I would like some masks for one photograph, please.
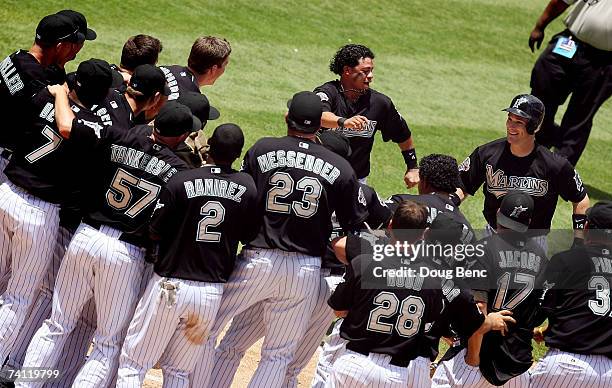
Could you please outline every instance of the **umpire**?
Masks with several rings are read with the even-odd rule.
[[[591,130],[593,119],[599,108],[612,95],[612,1],[601,1],[551,0],[537,22],[529,38],[529,45],[533,52],[535,43],[539,49],[544,37],[544,30],[548,24],[567,9],[569,5],[576,3],[564,21],[567,28],[553,37],[534,65],[531,77],[532,94],[541,99],[545,104],[546,112],[541,132],[536,136],[539,142],[548,147],[554,146],[559,154],[566,156],[570,163],[575,166],[585,148]],[[571,96],[565,113],[559,126],[554,121],[558,107],[563,104],[571,93]]]

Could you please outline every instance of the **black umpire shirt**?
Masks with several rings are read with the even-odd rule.
[[[580,202],[587,194],[580,177],[578,173],[564,157],[554,154],[546,148],[536,143],[534,150],[528,155],[524,157],[518,157],[513,155],[510,150],[510,146],[506,139],[502,138],[478,147],[459,165],[460,175],[464,191],[473,196],[482,184],[485,198],[483,215],[491,227],[496,228],[496,213],[501,203],[503,196],[509,191],[521,191],[530,195],[534,201],[534,211],[529,228],[536,230],[534,234],[544,234],[550,229],[551,221],[560,195],[565,201]]]
[[[163,190],[153,215],[149,231],[160,237],[160,259],[155,263],[154,270],[159,276],[207,282],[226,282],[234,267],[239,240],[245,244],[254,237],[258,230],[258,220],[252,213],[257,197],[255,183],[250,175],[233,170],[229,167],[206,165],[200,168],[180,172],[171,179]]]
[[[340,131],[349,138],[352,153],[348,160],[353,167],[359,179],[366,177],[370,174],[370,155],[373,145],[376,131],[380,131],[385,142],[391,140],[396,143],[404,142],[411,137],[411,133],[406,122],[397,110],[389,97],[370,88],[353,103],[346,98],[342,92],[342,87],[339,80],[328,82],[318,87],[314,91],[321,99],[323,111],[328,111],[340,116],[347,118],[357,115],[361,115],[367,117],[369,121],[367,127],[360,130],[344,128],[330,128]]]
[[[0,65],[0,115],[4,118],[0,130],[0,146],[12,149],[16,140],[15,138],[25,124],[24,120],[31,115],[28,111],[31,98],[43,87],[50,84],[60,84],[64,82],[66,75],[64,70],[54,65],[46,67],[42,66],[33,55],[24,50],[20,50],[3,59]]]
[[[331,217],[334,210],[341,228],[349,231],[356,230],[367,217],[366,204],[358,202],[359,185],[352,168],[345,159],[324,147],[304,138],[287,136],[279,138],[264,138],[259,140],[247,151],[243,163],[242,170],[254,178],[258,192],[257,209],[263,212],[263,222],[256,238],[247,245],[255,247],[277,249],[321,257],[324,253],[332,228]]]

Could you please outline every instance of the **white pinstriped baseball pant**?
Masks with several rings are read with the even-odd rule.
[[[189,375],[192,373],[220,305],[223,291],[223,283],[211,283],[178,279],[165,279],[155,273],[140,301],[130,325],[122,350],[118,375],[117,388],[140,388],[147,372],[159,360],[163,373],[163,386],[172,388],[189,387]],[[176,287],[176,292],[162,288],[166,283]]]
[[[0,157],[0,184],[1,184],[8,181],[8,180],[7,176],[3,173],[10,160],[1,156]],[[0,154],[4,153],[5,148],[1,147],[0,148]]]
[[[234,271],[225,285],[220,307],[209,338],[196,368],[191,388],[207,387],[213,367],[216,339],[229,320],[255,304],[263,302],[263,318],[265,325],[265,335],[261,351],[261,360],[249,384],[249,388],[270,387],[281,387],[285,379],[287,368],[293,358],[298,343],[306,329],[320,285],[320,268],[321,258],[274,249],[244,249],[239,256]]]
[[[215,350],[215,358],[209,386],[216,388],[229,388],[245,353],[254,343],[264,336],[265,330],[263,315],[263,303],[258,303],[233,318],[229,328]],[[313,308],[312,314],[306,330],[298,345],[294,358],[288,366],[283,387],[297,387],[297,379],[302,370],[308,363],[315,352],[334,317],[333,311],[327,304],[330,295],[342,279],[341,275],[330,275],[330,269],[322,268],[320,285],[316,303]]]
[[[465,361],[466,349],[462,349],[456,356],[449,360],[439,363],[432,378],[432,388],[450,388],[454,387],[477,388],[494,388],[495,386],[488,382],[481,373],[479,367],[475,367],[468,365]],[[529,372],[527,372],[515,377],[501,386],[504,388],[527,388],[529,385]]]
[[[78,373],[73,386],[78,387],[105,387],[111,382],[117,370],[121,347],[127,328],[136,306],[141,289],[141,281],[145,270],[144,249],[119,240],[122,232],[104,225],[98,230],[82,223],[75,234],[61,263],[54,289],[52,315],[36,333],[28,348],[23,367],[52,367],[58,364],[61,353],[70,333],[74,330],[85,304],[93,297],[96,305],[97,315],[97,326],[94,349],[84,366]],[[17,382],[16,387],[41,387],[43,382]]]
[[[331,332],[323,344],[317,363],[311,385],[312,388],[323,388],[327,382],[332,369],[333,364],[338,357],[344,352],[346,343],[347,341],[340,336],[340,328],[344,319],[338,319],[334,324]]]
[[[334,362],[329,378],[326,383],[325,387],[332,388],[340,388],[344,387],[351,388],[429,388],[431,381],[429,375],[429,358],[419,357],[411,361],[407,367],[402,367],[390,364],[391,356],[377,353],[370,353],[368,356],[345,349]]]
[[[4,278],[11,272],[5,291],[2,295],[2,305],[0,309],[0,360],[4,361],[10,352],[18,334],[18,330],[23,324],[39,290],[46,270],[51,263],[59,226],[59,207],[29,194],[24,190],[9,182],[5,182],[0,185],[0,269]]]
[[[530,387],[545,388],[561,387],[582,388],[608,388],[612,386],[612,359],[601,355],[586,355],[564,352],[554,348],[550,348],[544,356],[537,363],[531,372],[530,381]]]

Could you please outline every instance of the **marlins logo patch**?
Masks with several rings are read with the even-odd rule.
[[[458,166],[458,170],[466,172],[469,171],[470,167],[471,160],[469,156]]]
[[[511,212],[510,217],[518,217],[524,212],[528,210],[528,208],[519,205],[519,206],[514,207],[513,211]]]
[[[329,97],[323,92],[319,92],[315,94],[322,100],[320,101],[329,101]]]

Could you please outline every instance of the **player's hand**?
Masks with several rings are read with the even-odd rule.
[[[546,329],[546,327],[537,327],[533,329],[533,339],[538,343],[540,343],[544,341],[544,333]]]
[[[534,45],[539,49],[540,49],[542,42],[544,38],[544,30],[540,29],[539,27],[535,27],[531,33],[529,39],[529,46],[533,54],[534,50],[535,52]]]
[[[369,120],[365,116],[357,115],[347,119],[344,123],[345,128],[361,130],[362,129],[368,124]]]
[[[415,186],[419,183],[419,170],[417,169],[411,169],[406,172],[404,177],[404,181],[408,189],[409,189]]]
[[[508,329],[507,324],[510,323],[517,323],[510,315],[512,315],[512,312],[508,310],[502,310],[498,312],[493,312],[488,314],[485,320],[484,326],[490,330],[486,331],[500,331],[503,337],[506,335]]]
[[[55,97],[59,94],[68,94],[69,90],[68,91],[68,87],[65,83],[62,85],[56,84],[47,86],[48,90],[53,97]]]

